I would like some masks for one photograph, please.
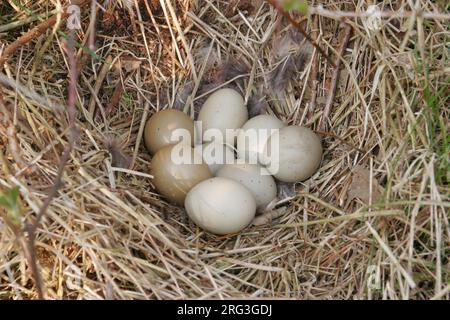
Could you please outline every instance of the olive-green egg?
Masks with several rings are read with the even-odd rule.
[[[144,133],[144,144],[151,154],[155,154],[160,149],[168,145],[180,142],[180,138],[173,139],[172,134],[177,129],[182,129],[186,130],[185,132],[189,134],[189,144],[192,145],[194,138],[194,122],[187,114],[175,109],[166,109],[156,113],[147,120]]]
[[[150,166],[150,174],[153,175],[153,183],[158,192],[169,200],[169,201],[179,205],[183,204],[187,193],[196,185],[202,181],[213,177],[207,164],[202,160],[197,164],[193,161],[186,163],[178,163],[174,157],[177,150],[173,149],[181,144],[171,145],[161,148],[153,157]],[[185,145],[184,148],[192,160],[195,159],[195,153],[194,149]],[[201,155],[196,155],[201,159]]]

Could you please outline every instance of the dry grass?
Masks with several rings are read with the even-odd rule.
[[[219,237],[203,232],[187,219],[183,209],[168,204],[156,193],[147,174],[150,157],[140,142],[145,118],[161,108],[177,107],[194,115],[207,93],[222,84],[238,88],[255,109],[275,114],[287,122],[318,129],[333,70],[323,57],[319,57],[317,90],[310,90],[312,47],[282,21],[268,4],[257,1],[166,1],[121,1],[130,7],[115,5],[97,16],[95,53],[79,49],[78,126],[80,134],[63,176],[64,183],[38,231],[36,248],[48,298],[90,299],[275,298],[320,299],[446,299],[450,298],[449,223],[449,123],[450,31],[448,21],[417,18],[383,20],[382,30],[371,33],[360,18],[351,20],[352,36],[340,63],[342,68],[324,138],[325,153],[321,169],[310,179],[282,193],[278,205],[285,213],[262,226],[251,226],[238,235]],[[19,186],[25,217],[37,214],[56,174],[60,155],[67,141],[67,119],[60,109],[67,97],[67,63],[57,30],[66,30],[64,20],[16,52],[6,63],[1,80],[4,104],[11,111],[19,149],[15,153],[7,136],[0,137],[0,146],[5,156],[0,173],[0,189]],[[0,219],[0,299],[36,298],[37,294],[23,254],[10,228]],[[0,51],[56,8],[57,1],[5,1],[0,6]],[[320,44],[332,57],[338,47],[339,21],[322,17],[318,21]],[[83,10],[83,30],[77,33],[79,43],[89,45],[90,9]],[[422,10],[446,12],[446,1],[415,0]],[[366,8],[363,0],[327,5],[327,9],[353,11]],[[385,8],[410,10],[409,1],[384,1]],[[353,177],[354,168],[366,167],[366,180]],[[315,110],[308,112],[312,91],[318,94]],[[118,101],[111,101],[115,90],[123,90]],[[310,33],[311,21],[302,22]],[[27,3],[27,11],[16,3]]]

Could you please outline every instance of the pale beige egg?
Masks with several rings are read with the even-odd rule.
[[[235,157],[233,149],[225,144],[213,141],[209,142],[202,144],[204,145],[195,146],[195,149],[201,151],[204,161],[207,163],[212,174],[215,175],[220,168],[224,165],[228,163],[234,163]]]
[[[239,232],[249,225],[255,216],[256,210],[256,203],[254,197],[248,189],[239,183],[230,179],[220,177],[216,177],[204,181],[195,186],[188,194],[185,200],[185,206],[188,216],[200,227],[205,230],[215,234],[221,235]]]
[[[268,140],[264,150],[262,162],[273,176],[279,180],[285,182],[297,182],[302,181],[312,176],[318,169],[320,165],[322,157],[322,146],[320,138],[314,132],[308,128],[299,126],[288,126],[279,130],[279,132],[272,135]]]
[[[238,158],[246,160],[247,162],[254,163],[260,161],[261,155],[268,139],[273,133],[285,126],[283,122],[274,116],[270,115],[260,115],[252,118],[246,122],[240,131],[237,137],[237,152]]]
[[[262,166],[255,164],[241,164],[238,163],[234,164],[228,164],[224,166],[218,171],[216,176],[231,179],[238,182],[250,190],[256,201],[257,209],[260,210],[264,210],[271,201],[276,198],[277,191],[276,182],[267,170]]]
[[[203,132],[204,141],[216,140],[208,134],[208,130],[215,130],[222,135],[221,142],[225,142],[234,146],[235,136],[226,136],[226,130],[229,129],[235,130],[241,128],[248,118],[248,111],[244,103],[244,99],[235,89],[225,88],[216,91],[210,95],[203,105],[198,116],[198,121],[201,121],[201,125]]]

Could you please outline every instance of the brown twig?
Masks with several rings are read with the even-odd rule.
[[[67,108],[69,127],[69,135],[68,142],[64,150],[59,162],[57,174],[54,181],[53,186],[38,213],[34,224],[30,231],[34,234],[42,218],[45,214],[52,200],[56,195],[63,182],[61,182],[64,169],[68,161],[78,134],[76,126],[76,106],[75,106],[77,94],[77,78],[78,80],[76,57],[75,59],[74,36],[72,32],[67,43],[66,51],[68,56],[69,68],[69,73],[70,77],[69,82],[69,87],[67,104]]]
[[[45,215],[52,201],[57,194],[62,185],[62,176],[78,135],[78,132],[76,126],[76,112],[77,84],[78,75],[77,72],[76,53],[74,43],[74,31],[71,31],[68,39],[66,43],[66,50],[68,58],[69,70],[69,81],[67,107],[69,130],[68,142],[59,161],[57,174],[54,180],[52,187],[42,205],[34,221],[26,224],[25,228],[28,234],[30,262],[38,293],[39,299],[44,299],[44,290],[42,280],[39,272],[38,271],[37,259],[35,251],[36,232],[42,219]]]
[[[13,232],[15,236],[15,240],[22,249],[25,257],[28,263],[31,270],[32,276],[35,282],[38,293],[39,299],[43,299],[44,295],[41,277],[39,272],[38,267],[35,250],[34,249],[34,244],[26,239],[24,235],[24,230],[18,225],[14,223],[9,219],[7,215],[3,215],[0,210],[0,215],[2,215],[4,220],[6,224]],[[3,154],[2,150],[0,150],[0,161],[2,164],[2,168],[7,175],[11,174],[8,166],[7,161]],[[3,110],[5,117],[9,117],[8,116],[7,112],[10,112],[5,108],[0,92],[0,105]],[[9,144],[15,138],[8,136]],[[12,149],[13,156],[15,153]],[[14,159],[17,162],[16,156]]]
[[[335,68],[334,68],[330,84],[329,92],[327,98],[326,103],[319,125],[319,130],[325,131],[326,121],[330,114],[335,95],[336,88],[340,73],[340,68],[341,60],[346,49],[348,44],[351,33],[351,26],[344,22],[341,24],[344,30],[340,39],[341,45],[337,53],[335,60]]]
[[[37,263],[32,263],[32,261],[36,261],[36,256],[34,248],[35,247],[31,248],[29,242],[24,235],[23,231],[19,226],[15,224],[10,221],[7,216],[0,212],[0,214],[8,227],[14,234],[16,243],[22,248],[25,258],[30,266],[31,270],[32,276],[36,283],[36,279],[41,279],[39,271],[37,268]],[[43,292],[38,290],[38,296],[41,300]],[[3,155],[0,149],[0,158],[3,163]],[[38,289],[40,287],[37,285]]]
[[[77,94],[77,68],[75,46],[74,31],[71,31],[67,43],[67,52],[69,64],[69,86],[67,108],[69,127],[69,135],[68,142],[60,159],[58,167],[58,171],[50,191],[35,218],[31,223],[26,222],[23,230],[19,228],[12,228],[18,242],[22,247],[32,273],[39,299],[44,299],[45,297],[43,281],[39,270],[35,247],[36,237],[36,232],[43,217],[44,217],[51,202],[57,194],[62,184],[62,176],[78,135],[76,127],[76,106],[75,106]],[[5,49],[0,57],[0,71],[2,70],[5,63],[12,54],[21,47],[44,32],[58,21],[58,15],[55,15],[44,21],[13,42]],[[16,162],[20,164],[19,154],[14,129],[9,112],[3,102],[2,96],[0,91],[0,107],[6,126],[6,130],[11,151]],[[60,15],[61,19],[67,18],[69,14],[65,9]],[[81,6],[87,3],[87,0],[75,1],[71,3],[76,3]],[[24,230],[27,234],[27,238],[24,237]]]
[[[318,62],[318,56],[317,52],[314,52],[313,55],[312,59],[311,72],[311,99],[308,112],[311,114],[314,112],[316,105],[317,96],[318,78],[318,71],[319,67]],[[311,36],[314,41],[317,42],[318,36],[319,25],[317,16],[316,15],[313,19],[313,23],[311,31]]]
[[[327,53],[318,45],[304,29],[297,21],[293,19],[289,13],[285,11],[279,3],[275,0],[267,0],[280,14],[288,20],[290,24],[296,28],[307,40],[311,43],[332,66],[335,67],[335,63]]]
[[[95,33],[95,29],[97,13],[97,1],[91,1],[91,12],[89,28],[89,37],[88,41],[89,47],[90,50],[95,51],[95,39],[96,41]]]
[[[39,299],[45,298],[43,281],[39,270],[35,247],[36,235],[36,231],[50,204],[61,186],[61,181],[63,172],[72,150],[77,136],[76,123],[76,109],[75,105],[77,93],[77,73],[74,40],[74,32],[72,31],[69,37],[67,49],[69,64],[69,72],[70,76],[69,85],[69,92],[67,104],[68,119],[70,128],[69,135],[69,140],[67,145],[60,160],[57,175],[54,181],[53,186],[38,213],[35,219],[32,223],[26,223],[24,228],[28,236],[26,241],[24,236],[24,232],[15,227],[13,230],[19,243],[22,247],[32,273]],[[13,42],[5,49],[0,57],[0,71],[2,70],[5,63],[12,54],[21,47],[44,32],[58,21],[58,15],[55,15],[41,23]],[[3,116],[3,120],[7,123],[6,129],[11,151],[15,161],[19,164],[23,162],[19,155],[15,132],[11,119],[1,96],[0,91],[0,106]],[[67,18],[68,14],[66,10],[60,14],[61,19]],[[88,2],[85,0],[77,3],[82,5]]]

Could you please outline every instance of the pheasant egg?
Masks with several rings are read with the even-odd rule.
[[[238,158],[244,159],[253,163],[254,158],[256,162],[260,160],[261,154],[264,150],[265,145],[268,139],[273,132],[285,126],[283,122],[277,118],[271,115],[259,115],[248,120],[244,125],[240,131],[237,138],[237,150]]]
[[[208,142],[201,145],[202,153],[204,161],[207,163],[212,174],[215,175],[220,168],[225,164],[234,162],[235,157],[234,152],[232,148],[224,144],[213,141],[212,142]],[[197,149],[201,146],[196,146],[195,149]]]
[[[322,155],[322,147],[320,138],[314,132],[308,128],[299,126],[288,126],[279,130],[279,132],[273,134],[268,140],[263,155],[263,162],[271,174],[275,176],[278,180],[285,182],[296,182],[305,180],[314,174],[320,166]],[[276,146],[278,143],[278,149]]]
[[[210,95],[203,105],[199,113],[198,120],[202,122],[203,136],[205,141],[210,141],[215,139],[209,136],[206,131],[211,129],[215,129],[222,134],[222,141],[234,145],[235,137],[226,138],[226,129],[239,129],[248,120],[248,111],[244,103],[244,99],[242,97],[235,89],[225,88],[217,91]]]
[[[147,121],[144,133],[144,139],[145,145],[151,154],[155,154],[160,149],[170,144],[180,142],[181,138],[172,139],[172,133],[177,129],[184,129],[189,133],[191,146],[194,138],[194,122],[187,114],[175,109],[166,109],[156,113],[150,118]]]
[[[195,152],[193,148],[185,145],[186,153],[192,161],[181,163],[173,157],[177,152],[173,149],[181,144],[171,145],[162,148],[154,155],[150,165],[150,172],[153,176],[153,183],[159,193],[164,196],[170,201],[179,205],[183,204],[187,193],[196,185],[202,181],[212,177],[212,175],[207,164],[203,162],[200,155]],[[199,160],[196,165],[195,156]]]
[[[185,201],[185,207],[188,215],[198,226],[207,231],[220,235],[239,232],[247,226],[254,218],[256,211],[256,203],[254,197],[248,189],[239,183],[230,179],[220,177],[216,177],[204,181],[195,186],[188,194]]]
[[[238,182],[247,188],[253,195],[256,201],[257,209],[260,210],[265,209],[270,202],[276,197],[277,191],[275,180],[273,178],[267,170],[259,165],[255,164],[238,164],[228,164],[224,166],[218,171],[217,176],[220,177],[231,179]]]

